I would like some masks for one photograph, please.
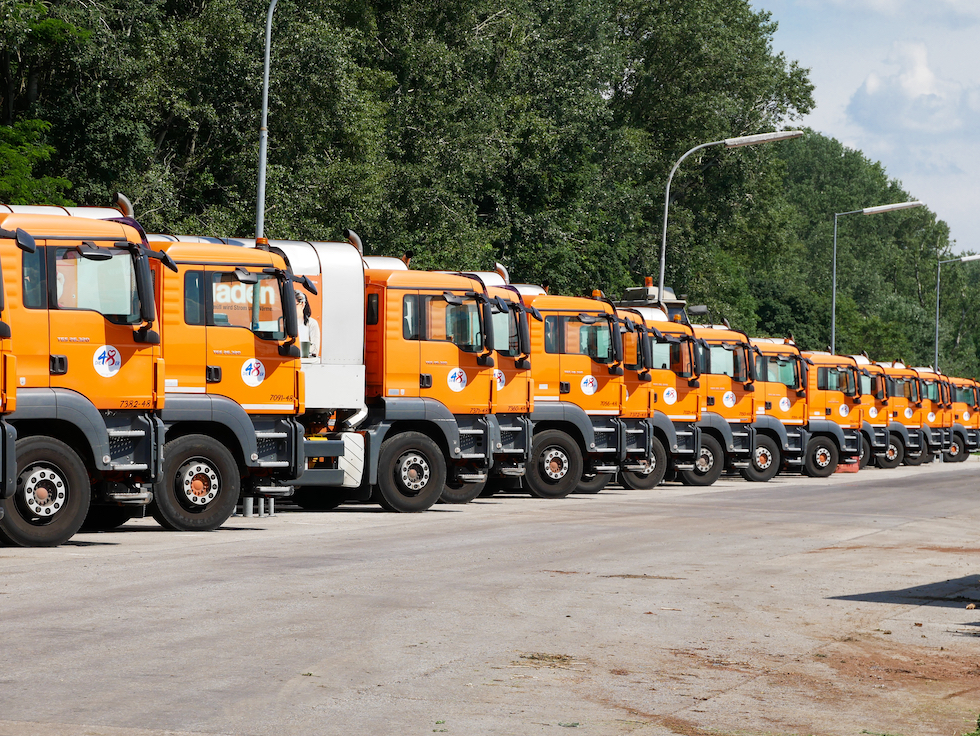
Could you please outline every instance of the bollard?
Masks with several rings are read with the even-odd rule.
[[[258,502],[258,513],[259,517],[266,517],[265,506],[265,497],[259,497]]]
[[[271,497],[268,501],[268,508],[269,506],[268,516],[273,517],[275,516],[275,499]]]
[[[243,502],[244,511],[243,514],[244,517],[253,517],[253,503],[254,499],[251,497],[246,497]]]

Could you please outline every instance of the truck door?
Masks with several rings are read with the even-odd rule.
[[[7,291],[14,296],[7,300],[9,319],[12,329],[12,348],[17,357],[18,386],[29,388],[50,386],[50,357],[48,303],[46,279],[47,267],[44,248],[38,247],[34,253],[20,252],[11,246],[3,249],[3,268],[5,280],[15,278],[18,287]]]
[[[859,426],[860,422],[851,418],[851,413],[856,407],[850,400],[857,395],[856,372],[848,367],[819,365],[815,368],[817,388],[823,394],[824,412],[825,418],[845,426]]]
[[[444,404],[452,414],[487,414],[490,410],[490,384],[492,368],[479,365],[478,358],[484,351],[484,344],[480,303],[475,298],[449,293],[450,302],[445,294],[420,291],[417,297],[417,305],[420,318],[420,397],[436,399]]]
[[[559,340],[560,399],[579,405],[587,414],[617,416],[620,411],[622,379],[609,373],[609,367],[615,362],[610,322],[602,314],[549,315],[545,319],[546,331],[550,320]]]
[[[166,392],[203,394],[207,392],[207,367],[210,363],[208,357],[206,328],[207,322],[205,291],[205,273],[203,265],[181,265],[178,275],[158,270],[158,278],[165,286],[163,296],[164,310],[168,317],[164,326],[163,340],[165,345],[166,373]]]
[[[431,380],[431,372],[424,369],[420,363],[420,347],[421,327],[420,300],[418,291],[408,291],[389,289],[385,292],[385,316],[378,319],[386,325],[383,350],[384,356],[383,374],[379,378],[383,385],[382,394],[387,397],[419,397],[421,385]],[[367,350],[370,357],[374,348],[372,340],[375,334],[370,328],[367,333]]]
[[[664,340],[659,342],[655,336],[650,337],[653,363],[651,387],[653,406],[670,417],[674,421],[697,421],[699,417],[698,404],[701,388],[689,386],[689,382],[695,378],[695,360],[691,341],[684,336],[664,334]]]
[[[742,344],[725,343],[709,344],[707,352],[707,364],[701,374],[707,373],[708,395],[708,402],[714,401],[714,406],[707,409],[719,414],[731,423],[751,423],[754,419],[753,393],[746,390],[745,383],[750,377],[748,351]]]
[[[50,386],[71,389],[86,396],[98,409],[152,409],[154,388],[154,350],[152,345],[136,342],[134,331],[141,323],[134,259],[128,251],[114,248],[98,248],[96,254],[60,244],[46,247],[47,280],[49,304],[57,306],[49,310]]]
[[[240,404],[250,413],[292,413],[294,409],[296,358],[280,355],[279,346],[287,339],[283,309],[295,307],[295,303],[283,304],[284,291],[290,298],[292,289],[285,289],[276,275],[253,272],[254,283],[243,282],[231,267],[208,266],[205,270],[205,296],[208,321],[206,328],[207,344],[207,393],[229,397]]]
[[[766,382],[765,413],[778,419],[785,425],[800,425],[806,422],[807,403],[805,397],[799,396],[797,392],[802,387],[801,372],[798,358],[791,355],[765,355],[757,357],[757,378]]]
[[[513,309],[493,313],[493,344],[495,352],[495,366],[492,373],[491,390],[491,412],[496,413],[525,413],[530,411],[529,391],[530,371],[516,367],[516,362],[522,355],[518,330],[519,320],[527,319],[526,315]]]

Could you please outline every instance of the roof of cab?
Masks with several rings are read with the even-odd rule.
[[[366,282],[397,288],[432,289],[449,289],[475,291],[482,291],[480,284],[477,280],[459,275],[427,271],[375,269],[366,269],[364,273]]]
[[[113,237],[139,243],[142,239],[136,229],[131,226],[109,220],[41,214],[10,213],[0,212],[0,227],[9,230],[23,229],[39,241],[50,237],[57,238],[77,236],[81,239],[96,237]]]
[[[252,264],[259,266],[273,266],[281,268],[285,266],[285,261],[279,255],[269,251],[254,249],[244,249],[238,246],[219,243],[159,242],[154,244],[169,255],[179,264],[203,264],[216,263],[225,264],[230,263],[243,265]]]
[[[592,298],[543,294],[525,295],[525,302],[542,311],[600,311],[608,313],[612,313],[613,307],[607,303]]]
[[[750,338],[750,343],[753,347],[757,347],[763,354],[770,355],[784,355],[786,354],[799,355],[801,352],[797,346],[791,341],[781,338],[754,338]]]
[[[813,363],[823,365],[847,365],[857,367],[857,362],[852,356],[835,354],[822,351],[803,351],[802,355]]]
[[[713,325],[703,325],[695,324],[692,325],[695,336],[709,341],[726,342],[746,343],[747,339],[746,335],[742,333],[723,326]]]

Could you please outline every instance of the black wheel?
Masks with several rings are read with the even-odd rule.
[[[679,473],[681,479],[686,485],[705,486],[712,485],[720,476],[724,469],[724,454],[720,443],[713,436],[706,434],[701,435],[701,449],[693,470],[686,470]]]
[[[962,437],[954,433],[951,442],[950,449],[943,454],[945,462],[963,462],[969,455],[965,452],[964,443]]]
[[[663,481],[667,468],[666,452],[660,440],[655,436],[652,440],[652,452],[649,461],[649,472],[645,473],[633,471],[621,471],[620,476],[620,482],[626,487],[633,490],[649,490],[655,488]]]
[[[611,473],[584,474],[576,487],[576,492],[580,493],[593,494],[598,493],[610,483],[614,479],[615,475]]]
[[[927,450],[924,450],[915,455],[906,454],[902,462],[907,466],[919,466],[932,459],[932,453]]]
[[[563,498],[576,489],[581,479],[583,471],[583,460],[579,444],[561,430],[548,429],[536,434],[533,439],[529,463],[526,470],[525,481],[530,491],[535,495],[542,498]]]
[[[0,523],[0,540],[9,545],[28,547],[57,546],[67,541],[80,529],[88,513],[91,497],[91,481],[82,460],[68,445],[56,439],[47,437],[28,437],[16,441],[17,471],[16,489],[13,496],[0,502],[3,513]]]
[[[154,485],[154,498],[150,512],[164,528],[181,531],[210,531],[218,528],[232,515],[239,500],[241,484],[241,475],[235,459],[229,450],[214,439],[203,435],[187,435],[167,442],[164,447],[164,463],[161,481]]]
[[[781,465],[781,454],[775,441],[766,435],[758,434],[756,444],[749,467],[741,469],[740,474],[747,480],[755,482],[767,482],[777,474]]]
[[[349,498],[346,492],[328,488],[315,488],[301,487],[296,489],[288,499],[304,510],[315,511],[326,511],[336,508]]]
[[[876,457],[875,461],[878,467],[884,469],[893,469],[902,464],[905,455],[903,442],[894,434],[889,433],[889,443],[885,453]]]
[[[859,462],[859,470],[865,468],[870,462],[872,455],[871,445],[869,440],[863,433],[861,436],[861,452]]]
[[[486,481],[475,483],[468,483],[455,480],[447,480],[439,500],[441,503],[464,504],[469,502],[482,495],[487,483]]]
[[[804,463],[804,472],[811,477],[828,477],[834,473],[838,465],[839,455],[836,445],[829,438],[817,436],[809,440]]]
[[[378,482],[371,499],[389,511],[406,512],[419,512],[427,510],[440,498],[446,483],[447,465],[445,457],[437,444],[430,437],[418,432],[403,432],[382,442],[379,457]]]
[[[81,528],[82,531],[111,531],[123,525],[130,520],[141,515],[143,509],[123,506],[91,506],[88,514]]]

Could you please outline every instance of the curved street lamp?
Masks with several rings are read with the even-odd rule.
[[[917,207],[924,205],[920,200],[904,202],[865,208],[841,213],[834,213],[834,226],[832,280],[833,284],[832,291],[832,319],[831,352],[836,354],[836,294],[837,272],[837,236],[838,228],[837,219],[841,216],[855,214],[871,215]]]
[[[940,303],[940,270],[942,264],[958,262],[964,262],[980,260],[980,255],[968,255],[962,257],[937,261],[936,307],[935,334],[935,344],[934,363],[933,365],[935,372],[939,373],[939,325]]]
[[[719,140],[699,145],[689,150],[680,157],[671,169],[666,186],[665,202],[658,288],[657,299],[663,301],[666,251],[666,243],[671,181],[680,164],[692,153],[705,148],[718,145],[725,145],[727,149],[797,138],[803,135],[803,131],[797,130],[766,133]]]
[[[262,105],[262,115],[260,131],[256,222],[256,241],[264,237],[264,209],[268,128],[267,130],[268,107],[268,94],[270,71],[270,56],[272,19],[278,0],[271,0],[267,13],[264,66]]]

